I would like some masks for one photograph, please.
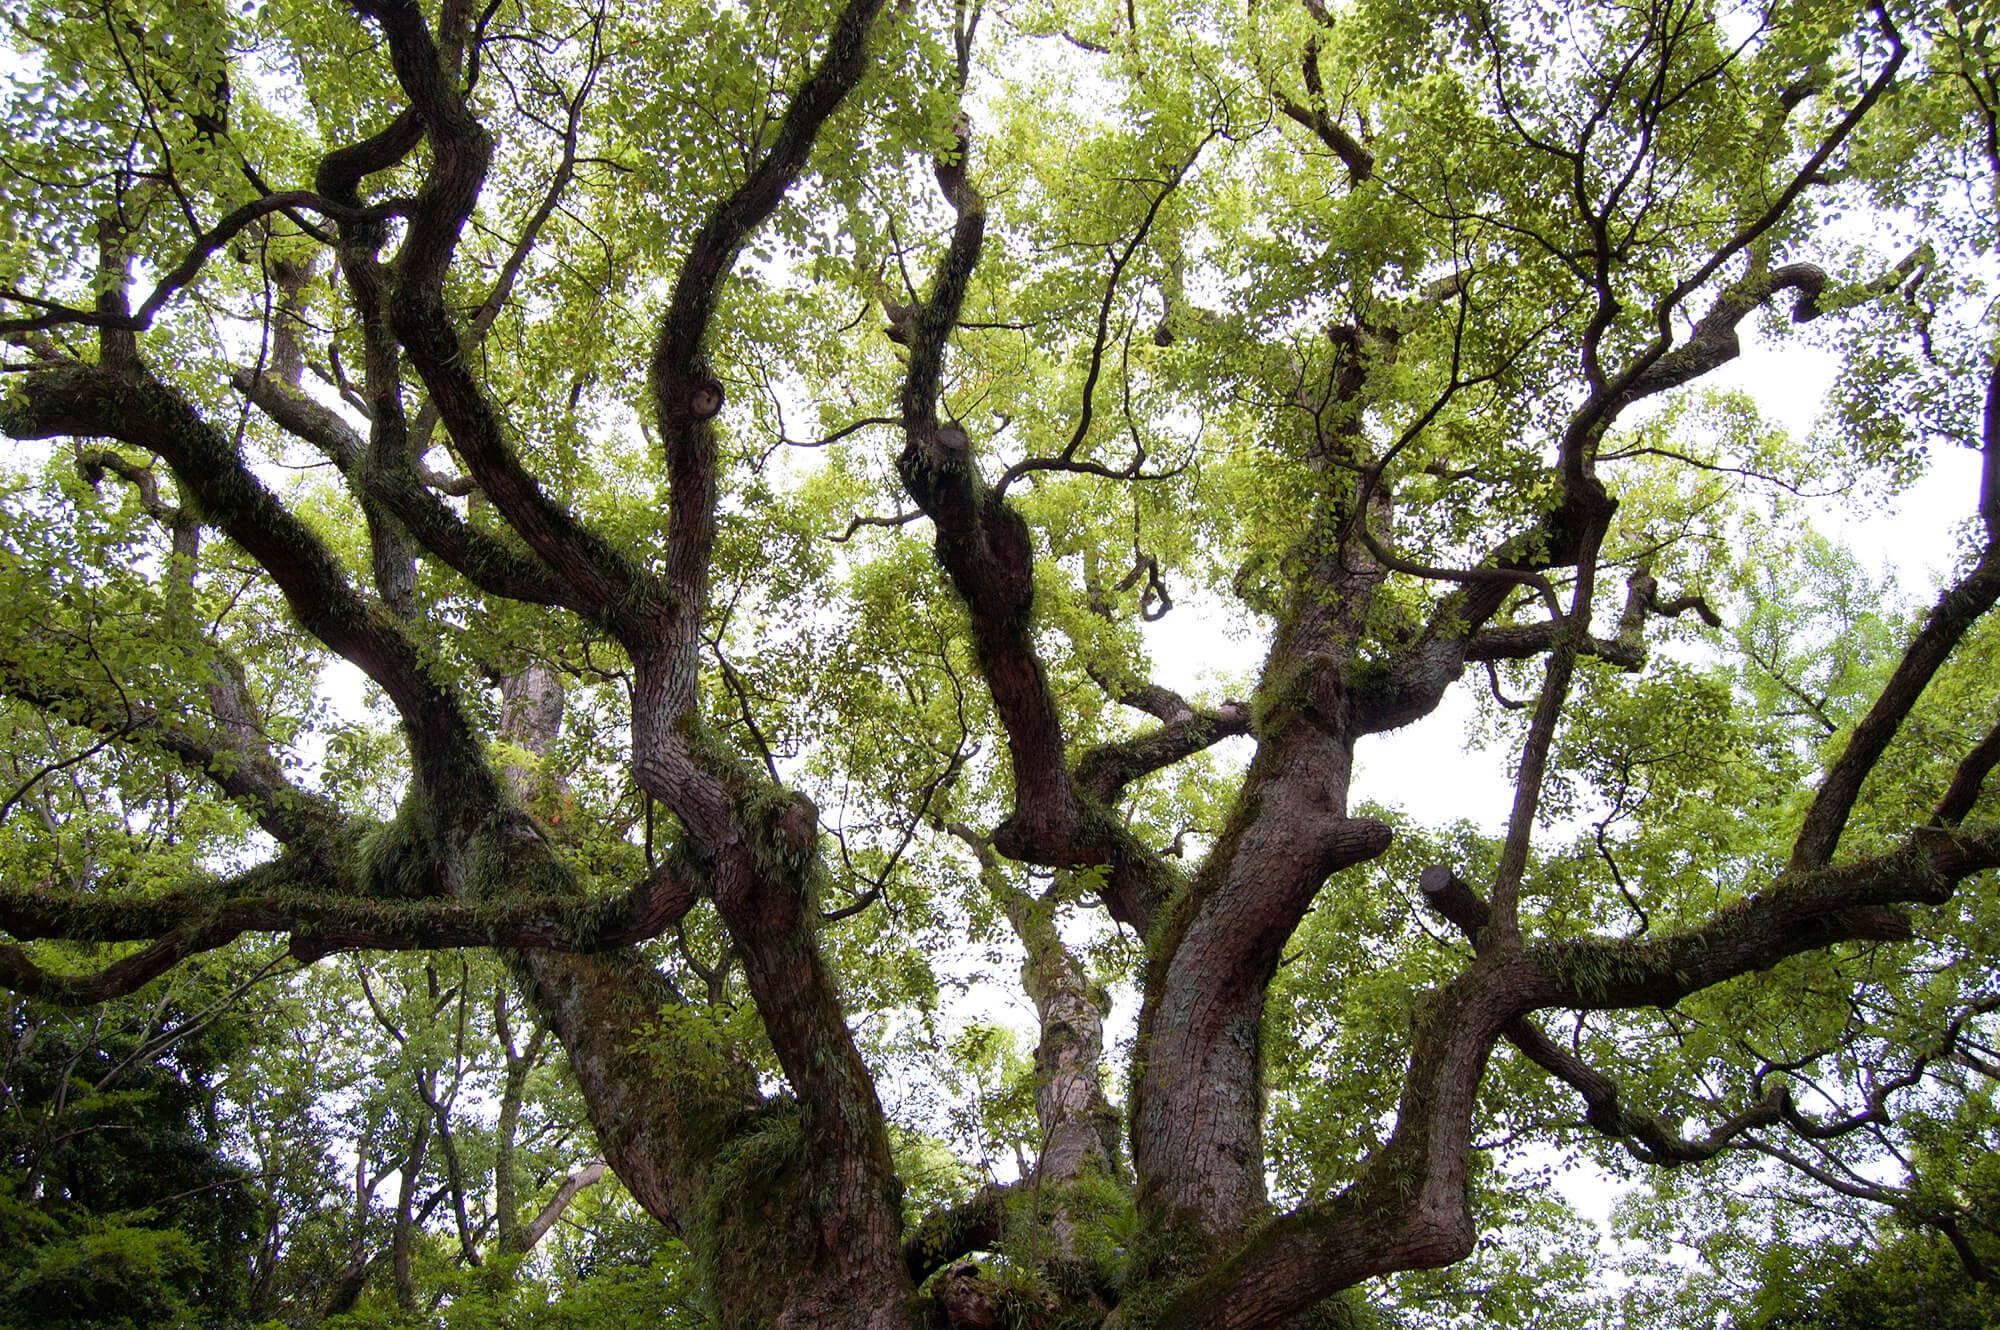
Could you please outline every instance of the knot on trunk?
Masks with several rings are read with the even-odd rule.
[[[951,1330],[1000,1330],[1007,1322],[996,1288],[984,1278],[980,1266],[973,1262],[962,1262],[947,1270],[939,1277],[936,1294],[938,1304]]]
[[[897,461],[898,472],[910,494],[934,519],[939,518],[934,506],[952,497],[960,505],[969,507],[977,486],[971,482],[971,444],[968,433],[956,423],[912,422],[906,428],[905,445]]]
[[[686,395],[686,409],[689,416],[697,420],[706,420],[716,416],[725,401],[725,394],[721,384],[713,379],[699,379],[689,385]]]
[[[816,804],[804,794],[773,787],[760,790],[742,803],[742,820],[748,830],[756,864],[767,879],[791,883],[803,889],[816,862],[818,842],[818,817]]]

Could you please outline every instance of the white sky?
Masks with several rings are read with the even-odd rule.
[[[1505,775],[1510,754],[1501,749],[1467,751],[1464,738],[1474,713],[1473,692],[1484,685],[1471,669],[1433,714],[1404,729],[1360,743],[1353,801],[1398,806],[1428,822],[1468,819],[1496,834],[1504,829],[1513,793]],[[1973,514],[1980,481],[1980,457],[1971,449],[1943,446],[1934,449],[1926,473],[1885,511],[1854,511],[1837,498],[1809,504],[1810,520],[1826,535],[1848,546],[1871,572],[1895,572],[1905,594],[1923,602],[1952,565],[1956,530]],[[1832,357],[1818,348],[1746,329],[1744,355],[1702,382],[1705,388],[1750,391],[1770,418],[1800,440],[1808,437],[1823,409],[1837,367]],[[1185,693],[1213,695],[1225,678],[1243,690],[1261,662],[1266,643],[1227,636],[1202,619],[1198,601],[1147,628],[1161,683]]]

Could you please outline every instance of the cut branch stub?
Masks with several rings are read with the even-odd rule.
[[[725,395],[722,385],[713,379],[697,379],[686,387],[686,411],[694,420],[707,420],[713,418],[720,410],[725,401]]]
[[[1475,939],[1478,933],[1490,920],[1490,907],[1446,864],[1433,864],[1423,870],[1419,882],[1426,904],[1460,929],[1468,939]]]

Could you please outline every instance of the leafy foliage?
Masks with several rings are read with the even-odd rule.
[[[2000,19],[1978,0],[1296,3],[733,0],[729,3],[9,0],[0,156],[0,428],[21,450],[0,482],[0,980],[10,992],[0,1308],[106,1324],[1067,1326],[1715,1324],[1726,1290],[1773,1327],[1923,1304],[1942,1325],[1994,1288],[1995,917],[2000,440],[1994,311],[2000,163]],[[1873,571],[1815,524],[1972,472],[1948,569]],[[1372,773],[1458,698],[1511,788],[1497,808],[1441,770],[1427,807],[1373,803]],[[1748,342],[1811,346],[1835,380],[1824,418],[1798,439],[1732,374]],[[1619,1180],[1624,1269],[1549,1183],[1574,1164]],[[1827,1235],[1872,1244],[1859,1273],[1831,1269]]]

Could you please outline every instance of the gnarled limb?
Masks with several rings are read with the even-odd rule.
[[[1846,939],[1907,935],[1876,907],[1902,902],[1943,900],[1964,876],[2000,865],[2000,829],[1962,835],[1922,830],[1897,850],[1855,866],[1786,874],[1772,890],[1718,913],[1708,924],[1670,937],[1639,943],[1542,943],[1485,957],[1422,1003],[1396,1129],[1353,1186],[1328,1202],[1310,1204],[1259,1229],[1235,1255],[1191,1286],[1160,1319],[1162,1326],[1271,1325],[1374,1273],[1451,1262],[1471,1249],[1473,1230],[1465,1190],[1472,1110],[1487,1051],[1498,1036],[1517,1032],[1532,1055],[1553,1047],[1519,1019],[1538,1006],[1602,1009],[1663,1004],[1791,955]],[[1477,933],[1489,916],[1475,895],[1444,868],[1426,873],[1427,892],[1456,923]],[[1604,1122],[1636,1135],[1642,1122],[1617,1105],[1614,1086],[1559,1056],[1559,1073],[1598,1097]],[[1715,1147],[1786,1117],[1784,1102],[1775,1098],[1717,1132]],[[1662,1129],[1655,1140],[1639,1139],[1663,1160],[1698,1156],[1711,1142],[1690,1142]]]
[[[710,557],[715,536],[716,462],[711,420],[722,403],[721,389],[706,370],[702,347],[721,292],[722,282],[750,233],[766,221],[801,174],[824,124],[866,71],[869,35],[883,0],[848,0],[836,17],[819,60],[787,104],[772,143],[746,181],[712,210],[689,246],[650,354],[649,386],[673,495],[667,534],[667,584],[694,617],[707,599]],[[682,625],[675,640],[676,673],[693,674],[699,649],[690,625]]]
[[[281,427],[319,449],[354,483],[364,499],[393,517],[412,538],[483,591],[527,603],[564,606],[581,611],[588,605],[574,595],[568,584],[539,562],[527,558],[463,520],[432,495],[430,482],[414,465],[372,464],[370,445],[336,413],[273,377],[241,369],[232,375],[232,383]]]
[[[226,248],[231,240],[272,213],[307,208],[339,221],[379,224],[404,213],[405,203],[363,209],[305,190],[266,195],[238,207],[197,238],[183,258],[159,280],[137,310],[101,307],[87,311],[13,290],[0,292],[0,302],[16,302],[44,311],[32,317],[0,319],[0,334],[22,334],[69,326],[93,327],[109,333],[130,334],[148,329],[169,301],[198,278],[214,255]]]
[[[0,890],[0,928],[25,941],[47,936],[86,940],[150,939],[152,944],[86,975],[57,974],[38,965],[21,947],[0,943],[0,986],[25,996],[63,1005],[91,1005],[133,992],[192,956],[221,947],[269,916],[252,909],[236,911],[158,911],[153,897],[114,913],[79,908],[79,898],[74,893]],[[221,890],[265,890],[310,884],[317,868],[303,856],[289,855],[226,880]],[[154,925],[139,931],[131,926],[136,920]]]
[[[1904,940],[1912,934],[1909,923],[1894,907],[1910,904],[1942,905],[1967,876],[2000,865],[2000,826],[1973,830],[1921,827],[1881,854],[1834,866],[1786,869],[1768,889],[1724,907],[1696,926],[1648,939],[1616,943],[1596,940],[1551,941],[1529,945],[1526,953],[1548,987],[1534,1005],[1596,1010],[1641,1006],[1668,1006],[1691,993],[1801,953],[1852,940]]]
[[[154,453],[169,463],[184,494],[195,498],[206,520],[218,526],[269,572],[300,622],[327,646],[356,664],[382,687],[397,708],[409,738],[417,780],[439,799],[438,810],[456,835],[471,835],[496,807],[501,794],[457,699],[437,681],[412,644],[384,613],[358,596],[319,540],[250,473],[231,441],[200,417],[180,395],[142,371],[130,379],[97,366],[75,363],[37,368],[0,418],[0,430],[16,438],[107,436]]]
[[[961,426],[936,420],[936,405],[946,343],[956,327],[968,284],[981,254],[986,217],[984,200],[966,177],[969,138],[961,135],[956,160],[936,166],[940,186],[958,217],[931,290],[909,319],[909,361],[901,397],[906,442],[896,464],[906,490],[936,528],[935,547],[940,563],[970,616],[975,653],[1007,737],[1015,810],[993,833],[993,849],[1016,860],[1061,867],[1106,866],[1102,896],[1113,917],[1145,932],[1176,876],[1162,861],[1107,817],[1091,815],[1068,761],[1061,714],[1030,632],[1033,595],[1033,549],[1027,525],[998,492],[985,486],[972,459],[972,441]]]
[[[1554,1042],[1528,1017],[1517,1017],[1505,1027],[1505,1036],[1531,1061],[1577,1090],[1586,1103],[1586,1122],[1601,1134],[1622,1141],[1633,1155],[1645,1162],[1670,1166],[1709,1160],[1750,1131],[1775,1124],[1784,1118],[1791,1103],[1781,1087],[1774,1087],[1760,1102],[1716,1125],[1701,1139],[1687,1139],[1677,1125],[1658,1115],[1636,1111],[1623,1105],[1617,1082]]]
[[[490,136],[469,112],[417,5],[391,0],[356,0],[356,9],[382,24],[398,79],[431,145],[433,158],[411,214],[388,298],[369,290],[360,265],[348,265],[349,280],[364,314],[386,304],[387,321],[421,377],[462,459],[487,499],[543,562],[572,590],[569,602],[616,633],[635,657],[666,637],[672,599],[653,577],[549,496],[506,441],[499,416],[462,355],[463,345],[444,304],[443,281],[485,176],[491,150]],[[406,452],[401,437],[379,459]],[[392,409],[400,430],[400,404]]]
[[[0,651],[0,691],[108,738],[159,750],[210,780],[221,792],[247,809],[265,832],[282,845],[299,850],[325,846],[342,819],[332,802],[293,785],[266,746],[245,736],[255,727],[226,723],[212,728],[153,706],[135,703],[129,697],[90,690],[77,677],[57,678],[44,671],[24,669],[6,653]]]
[[[1506,963],[1481,963],[1423,1000],[1415,1017],[1412,1052],[1393,1132],[1352,1185],[1326,1201],[1308,1203],[1253,1230],[1233,1254],[1179,1293],[1154,1324],[1179,1330],[1211,1326],[1274,1327],[1340,1291],[1387,1270],[1431,1268],[1463,1259],[1473,1248],[1475,1232],[1467,1187],[1473,1110],[1488,1051],[1518,1000],[1520,968]]]
[[[1298,543],[1298,567],[1258,689],[1251,726],[1258,744],[1226,827],[1202,866],[1151,935],[1130,1114],[1141,1214],[1197,1243],[1243,1232],[1266,1209],[1258,1031],[1269,986],[1287,942],[1332,874],[1384,852],[1390,829],[1378,820],[1347,815],[1358,716],[1355,649],[1386,571],[1354,533],[1350,502],[1366,502],[1384,519],[1391,503],[1386,487],[1352,498],[1330,479]],[[1376,362],[1392,353],[1394,338],[1346,328],[1322,399],[1300,400],[1315,422],[1318,454],[1331,477],[1362,448],[1362,416]]]

